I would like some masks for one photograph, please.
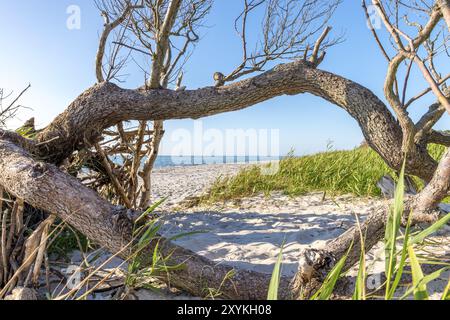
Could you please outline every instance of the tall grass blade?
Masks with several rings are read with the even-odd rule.
[[[200,234],[204,234],[210,232],[205,230],[203,231],[196,231],[181,233],[176,235],[169,238],[167,239],[170,241],[174,241],[179,239],[182,238],[194,235]]]
[[[427,287],[427,284],[439,278],[443,275],[443,273],[450,269],[447,267],[438,270],[430,274],[425,276],[419,281],[415,284],[413,282],[413,286],[409,289],[406,292],[402,297],[401,299],[405,299],[406,298],[412,293],[416,291],[418,287],[423,286]],[[426,293],[428,297],[428,292],[426,292]],[[423,300],[425,299],[420,299]]]
[[[283,244],[280,250],[277,261],[274,267],[268,290],[268,294],[267,299],[270,300],[278,300],[279,282],[280,282],[281,272],[282,259],[283,251],[284,244]]]
[[[421,243],[423,242],[425,238],[429,236],[439,230],[450,222],[450,213],[449,213],[429,227],[410,239],[410,245]]]
[[[390,288],[386,293],[386,300],[392,300],[394,296],[396,290],[400,282],[401,278],[403,274],[404,268],[406,265],[406,261],[408,254],[408,248],[410,233],[410,229],[412,216],[412,212],[411,212],[408,218],[408,222],[406,227],[400,261],[398,265],[397,271],[395,272],[395,276]]]
[[[387,222],[386,226],[385,235],[385,270],[387,278],[386,287],[386,291],[385,298],[387,299],[389,294],[391,285],[392,277],[397,260],[396,249],[396,242],[404,209],[404,188],[405,190],[404,182],[405,160],[402,166],[395,192],[393,208],[390,211]]]
[[[428,298],[427,287],[426,283],[423,283],[424,276],[422,270],[412,246],[408,246],[408,253],[410,261],[412,275],[413,283],[413,291],[415,300],[427,300]]]
[[[136,224],[140,222],[142,219],[146,217],[151,213],[167,199],[167,197],[165,198],[163,198],[156,202],[146,210],[137,218],[135,222]]]
[[[352,300],[366,300],[366,294],[365,287],[366,283],[365,260],[365,253],[361,252],[361,256],[360,257],[358,274],[356,280],[355,286],[355,290],[352,297]]]
[[[357,277],[355,285],[355,290],[352,299],[355,300],[366,300],[366,272],[365,249],[365,242],[360,223],[359,218],[356,214],[356,221],[360,236],[361,252],[359,264],[359,268]]]
[[[442,295],[442,296],[441,300],[450,300],[450,277],[447,285]]]

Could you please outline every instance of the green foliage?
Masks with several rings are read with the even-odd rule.
[[[399,263],[396,269],[393,270],[392,275],[395,279],[391,282],[389,279],[389,283],[386,287],[385,296],[386,300],[390,300],[394,298],[394,295],[398,287],[406,265],[406,261],[408,252],[410,232],[411,224],[411,220],[412,214],[410,214],[408,220],[404,236],[402,249]]]
[[[404,209],[404,202],[403,200],[405,187],[404,186],[404,178],[405,162],[403,164],[399,178],[396,188],[394,200],[394,204],[389,213],[386,225],[385,232],[385,270],[387,279],[386,288],[386,298],[388,298],[392,277],[397,260],[397,252],[396,245],[398,234],[400,230],[401,221]]]
[[[282,257],[283,253],[283,246],[282,246],[276,263],[274,267],[274,268],[269,286],[267,299],[270,300],[277,300],[278,298],[279,285],[281,274]]]
[[[417,300],[425,300],[429,299],[429,294],[427,288],[428,283],[439,278],[450,269],[447,263],[432,262],[435,264],[444,266],[443,267],[429,274],[425,275],[422,270],[421,263],[417,256],[414,246],[425,242],[426,238],[445,226],[450,220],[450,214],[446,215],[429,227],[417,233],[412,232],[411,227],[412,211],[409,215],[403,235],[401,235],[401,221],[404,214],[404,169],[405,165],[404,163],[397,183],[394,199],[394,203],[389,214],[385,229],[385,273],[387,279],[385,285],[385,294],[384,298],[387,300],[399,299],[408,299],[411,295]],[[338,280],[342,275],[344,266],[349,253],[353,246],[352,244],[346,253],[336,264],[327,276],[321,287],[311,298],[313,300],[329,300],[331,297],[336,284]],[[365,300],[367,297],[365,291],[365,279],[364,238],[360,228],[361,246],[361,256],[359,266],[358,274],[356,279],[353,300]],[[404,294],[400,297],[395,296],[405,269],[409,265],[412,276],[412,282],[407,287]],[[270,292],[269,298],[277,297],[277,285],[272,284],[272,281],[276,281],[279,271],[279,267],[277,263],[274,270],[269,292]],[[441,296],[442,300],[450,300],[450,279]],[[397,243],[401,237],[403,241],[402,251],[397,251]],[[426,252],[423,260],[424,264],[432,260],[427,261],[427,254]],[[357,224],[359,227],[359,220]]]
[[[205,299],[211,299],[213,300],[222,296],[222,289],[226,282],[229,281],[233,281],[233,278],[236,274],[236,270],[232,269],[224,276],[224,277],[219,287],[220,288],[211,288],[209,287],[205,288],[205,292],[207,292]]]
[[[149,280],[167,276],[168,273],[175,270],[179,270],[183,268],[183,264],[175,265],[171,265],[169,261],[171,257],[171,253],[163,255],[160,249],[160,238],[158,234],[160,227],[159,223],[157,219],[147,219],[152,213],[166,199],[162,199],[147,209],[135,222],[133,230],[133,238],[136,242],[133,246],[133,252],[128,259],[129,263],[125,283],[128,288],[133,288],[144,287],[142,288],[157,290],[155,287],[149,284]],[[152,242],[154,243],[152,252],[148,251]],[[150,265],[147,263],[143,264],[143,261],[150,261]],[[179,235],[176,237],[181,237],[184,235]]]
[[[260,193],[269,194],[273,191],[281,191],[288,195],[295,196],[317,191],[321,191],[333,195],[352,194],[356,196],[381,196],[381,190],[376,186],[381,177],[385,175],[396,176],[393,170],[389,168],[378,154],[368,147],[361,147],[348,151],[330,151],[302,157],[294,157],[290,155],[280,161],[280,169],[275,175],[262,175],[259,166],[254,166],[244,169],[237,176],[219,178],[211,188],[209,193],[202,202],[213,202],[250,196]],[[435,159],[439,159],[445,151],[444,147],[436,145],[430,145],[429,149],[430,153]],[[420,189],[422,182],[418,179],[413,179]]]
[[[450,278],[449,281],[446,287],[442,296],[442,300],[450,300]]]
[[[442,228],[447,224],[450,222],[450,213],[440,219],[432,225],[419,233],[412,237],[409,243],[410,244],[417,244],[422,243],[425,239],[427,237],[436,232]]]

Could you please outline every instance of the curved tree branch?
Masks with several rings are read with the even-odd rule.
[[[239,110],[281,95],[292,95],[308,93],[321,97],[346,110],[358,123],[361,128],[365,138],[373,149],[378,152],[389,165],[395,169],[399,169],[402,162],[401,144],[402,138],[401,128],[384,103],[369,90],[356,83],[331,73],[317,69],[310,63],[303,60],[280,65],[258,76],[218,88],[210,87],[195,90],[175,91],[164,89],[144,90],[140,89],[136,90],[123,89],[111,83],[98,84],[83,93],[61,114],[37,136],[37,142],[41,144],[32,152],[49,162],[60,163],[75,150],[79,150],[96,142],[103,130],[121,121],[130,120],[158,120],[191,118],[195,119],[221,113]],[[417,150],[409,160],[407,166],[408,172],[427,180],[431,178],[437,164],[428,154],[425,147],[417,146]]]

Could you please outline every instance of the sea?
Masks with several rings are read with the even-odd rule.
[[[154,168],[161,168],[177,166],[191,166],[195,165],[216,164],[231,164],[254,163],[281,160],[283,157],[263,156],[174,156],[162,155],[157,158]]]

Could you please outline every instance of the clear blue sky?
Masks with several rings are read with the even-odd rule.
[[[30,82],[32,87],[21,103],[32,109],[21,114],[22,121],[35,115],[38,127],[45,126],[83,91],[95,83],[93,64],[97,47],[97,42],[103,21],[91,0],[21,0],[21,1],[0,1],[0,27],[1,37],[0,60],[0,87],[18,92]],[[362,135],[356,122],[342,110],[321,99],[308,95],[299,95],[291,97],[280,97],[238,112],[224,114],[204,119],[203,124],[206,128],[230,129],[239,128],[254,128],[279,129],[281,137],[281,153],[286,153],[293,147],[298,155],[323,150],[331,139],[336,149],[353,148],[362,141]],[[345,0],[332,20],[335,33],[345,33],[345,42],[329,50],[327,57],[321,68],[347,77],[364,85],[381,97],[386,68],[386,64],[367,27],[359,0]],[[233,21],[241,7],[241,2],[236,0],[217,0],[208,22],[209,28],[202,30],[202,41],[197,47],[186,69],[185,82],[189,89],[212,85],[212,74],[218,70],[228,72],[238,63],[241,55],[240,44],[233,28]],[[67,7],[74,4],[81,7],[81,30],[66,29]],[[192,120],[167,122],[167,134],[163,144],[170,145],[170,133],[177,128],[192,129]],[[143,75],[131,67],[132,72],[123,85],[131,88],[143,83]],[[415,79],[410,88],[410,92],[426,87],[419,74],[414,74]],[[446,115],[436,128],[450,129],[450,118]],[[426,107],[425,105],[412,108],[411,115],[415,120]],[[259,26],[255,25],[250,32],[258,32]]]

